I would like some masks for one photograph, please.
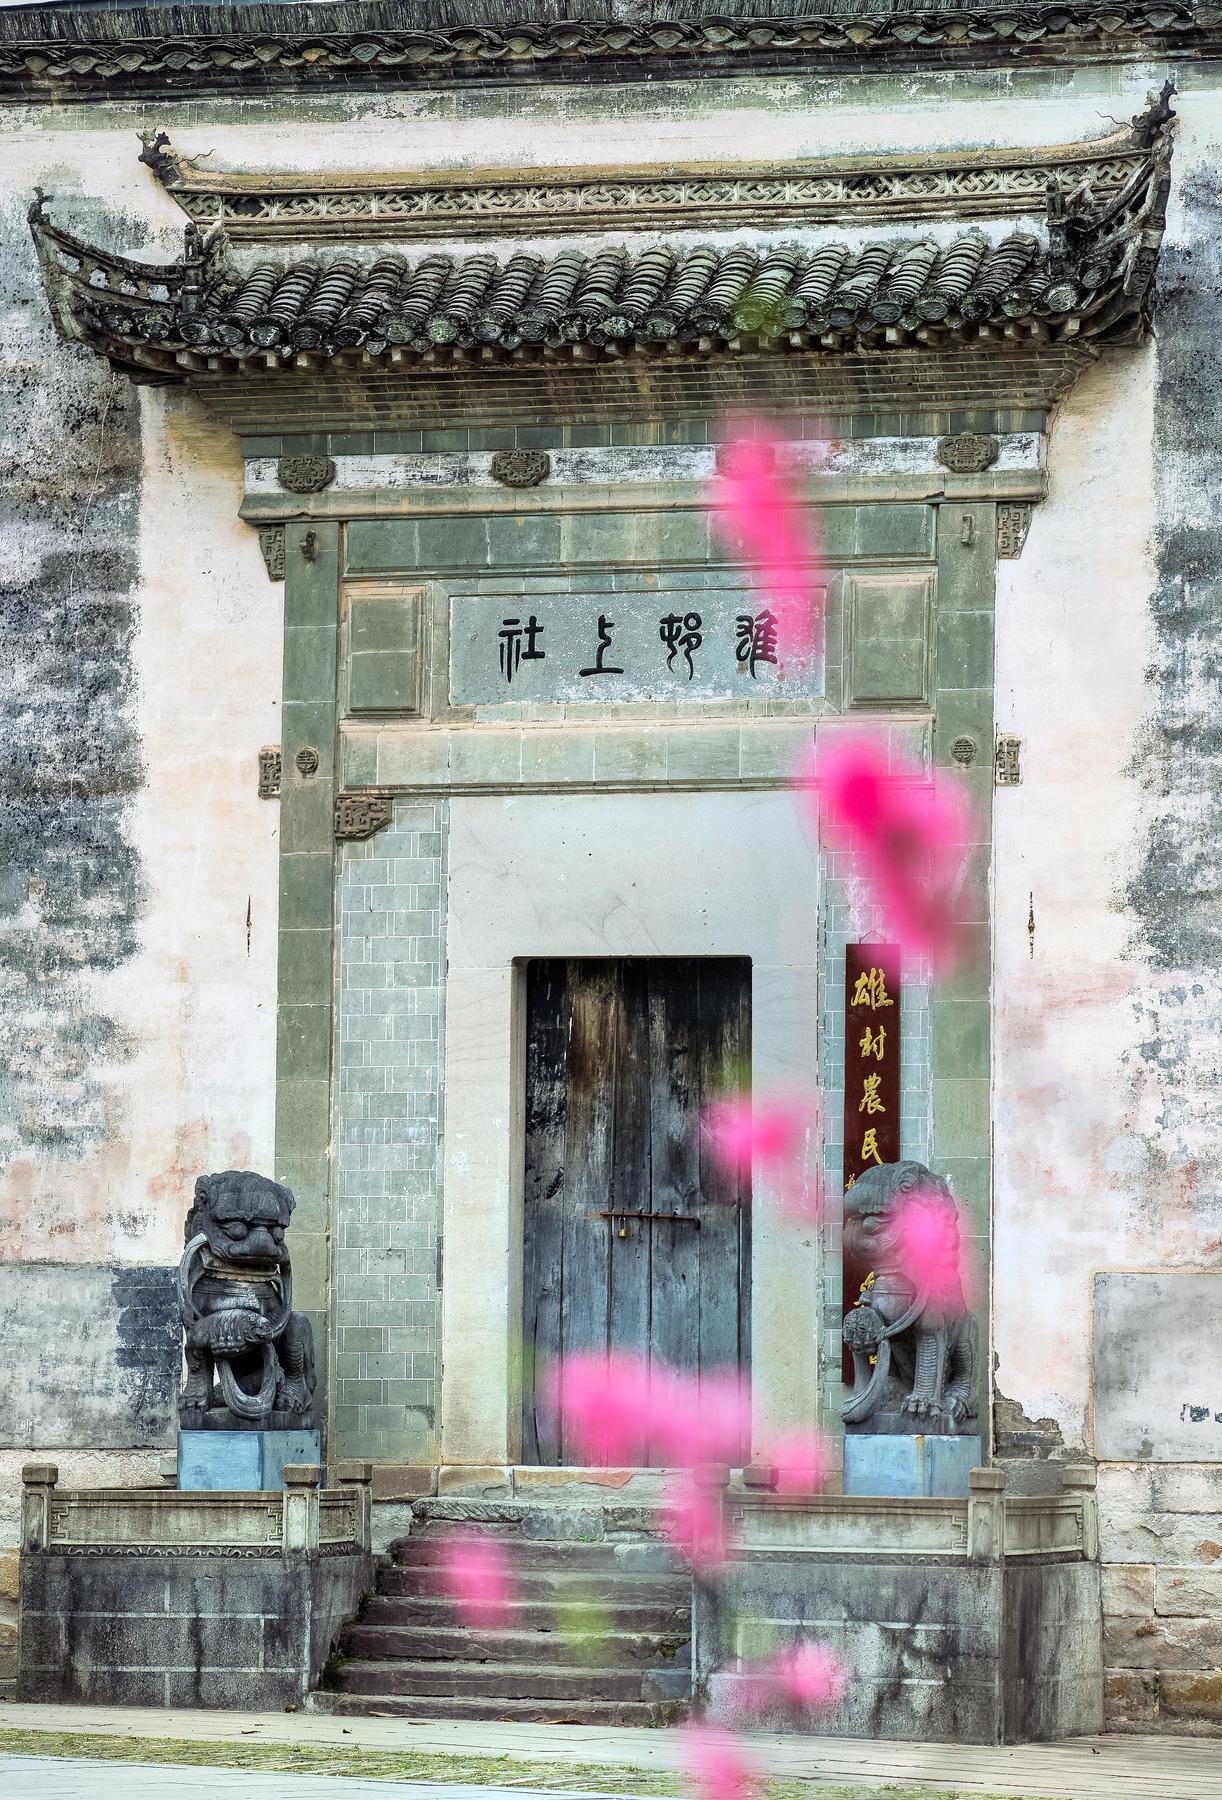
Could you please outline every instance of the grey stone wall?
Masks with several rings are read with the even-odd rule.
[[[1222,1734],[1222,1465],[1163,1465],[1102,1464],[1099,1474],[1104,1634],[1106,1717],[1110,1728]]]
[[[332,1329],[334,1334],[332,1456],[358,1454],[391,1463],[427,1463],[433,1459],[439,1370],[438,1343],[446,802],[397,803],[393,824],[371,841],[344,846],[340,878],[333,1195]]]
[[[282,1559],[279,1555],[226,1554],[146,1555],[105,1550],[90,1556],[46,1554],[22,1558],[20,1699],[83,1704],[223,1708],[265,1711],[297,1705],[319,1678],[336,1634],[370,1585],[370,1562],[360,1553]]]
[[[869,1551],[843,1555],[753,1552],[736,1569],[727,1591],[732,1608],[745,1625],[708,1631],[704,1598],[697,1589],[697,1639],[702,1659],[754,1654],[753,1633],[771,1628],[783,1642],[811,1635],[836,1651],[853,1674],[845,1699],[821,1719],[820,1729],[831,1735],[944,1742],[1005,1743],[1056,1739],[1100,1728],[1099,1582],[1097,1565],[1077,1558],[977,1563],[935,1555],[881,1556]],[[708,1683],[714,1715],[733,1698],[735,1675],[717,1673]],[[794,1728],[782,1711],[762,1723],[781,1730]]]

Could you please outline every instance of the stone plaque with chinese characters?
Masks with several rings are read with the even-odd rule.
[[[673,589],[598,595],[456,595],[451,598],[450,697],[456,705],[544,704],[601,701],[606,703],[819,695],[824,681],[820,657],[785,660],[776,617],[761,596],[742,589]]]
[[[900,959],[898,946],[874,944],[850,944],[846,946],[844,1134],[844,1182],[846,1191],[867,1167],[900,1160]],[[846,1313],[854,1305],[872,1272],[846,1249],[843,1262],[843,1300]],[[852,1381],[852,1360],[845,1351],[845,1380]]]

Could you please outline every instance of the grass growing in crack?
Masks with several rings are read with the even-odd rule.
[[[469,1783],[493,1788],[649,1797],[682,1796],[687,1790],[681,1775],[620,1766],[525,1761],[511,1755],[498,1757],[287,1743],[166,1739],[0,1728],[0,1754],[218,1768],[439,1784]],[[924,1800],[1008,1800],[1007,1796],[948,1788],[893,1784],[867,1785],[767,1779],[762,1786],[762,1800]]]

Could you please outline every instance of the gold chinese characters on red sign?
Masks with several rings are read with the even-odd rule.
[[[851,944],[846,947],[844,1123],[844,1184],[846,1192],[868,1167],[900,1160],[900,1095],[901,997],[899,948],[893,945]],[[843,1298],[845,1311],[851,1308],[872,1271],[846,1251],[843,1262]],[[852,1380],[851,1362],[846,1353],[846,1380]]]

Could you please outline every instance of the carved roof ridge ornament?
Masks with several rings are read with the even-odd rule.
[[[585,0],[579,12],[564,0],[520,0],[519,19],[480,0],[466,6],[445,0],[414,0],[410,26],[398,0],[364,0],[359,9],[320,4],[257,5],[0,8],[0,92],[38,95],[144,93],[163,101],[166,92],[333,85],[335,80],[437,85],[439,81],[543,81],[571,79],[576,67],[593,65],[618,80],[655,78],[659,62],[717,76],[790,65],[818,52],[822,68],[860,67],[863,59],[899,64],[1012,65],[1029,53],[1044,61],[1063,47],[1075,60],[1177,54],[1200,58],[1218,41],[1222,12],[1217,0],[1031,0],[1014,7],[987,0],[951,7],[890,3],[862,9],[859,0],[822,0],[815,10],[791,0],[670,0],[655,10],[619,0]]]
[[[41,195],[29,214],[55,318],[63,335],[85,342],[140,381],[300,376],[323,367],[388,374],[475,363],[485,381],[506,364],[613,361],[630,355],[683,361],[747,352],[836,354],[983,347],[991,351],[1140,341],[1145,334],[1150,287],[1165,221],[1171,136],[1166,126],[1123,189],[1098,199],[1087,185],[1048,189],[1048,244],[1028,230],[993,243],[978,230],[948,241],[893,235],[850,248],[830,238],[804,247],[774,236],[728,246],[651,244],[635,253],[606,238],[544,258],[534,251],[408,258],[393,253],[236,262],[223,232],[205,238],[191,225],[180,261],[156,267],[92,248],[48,221]]]
[[[1024,148],[893,152],[779,162],[499,170],[373,171],[242,171],[212,167],[210,151],[190,158],[162,132],[142,134],[141,159],[190,218],[202,225],[222,223],[235,238],[308,240],[335,237],[378,239],[498,235],[521,220],[533,236],[611,227],[619,230],[673,224],[686,230],[738,224],[800,224],[837,219],[869,220],[998,217],[1042,213],[1048,180],[1088,182],[1095,194],[1116,192],[1136,173],[1161,128],[1144,113],[1129,126],[1086,141]]]

